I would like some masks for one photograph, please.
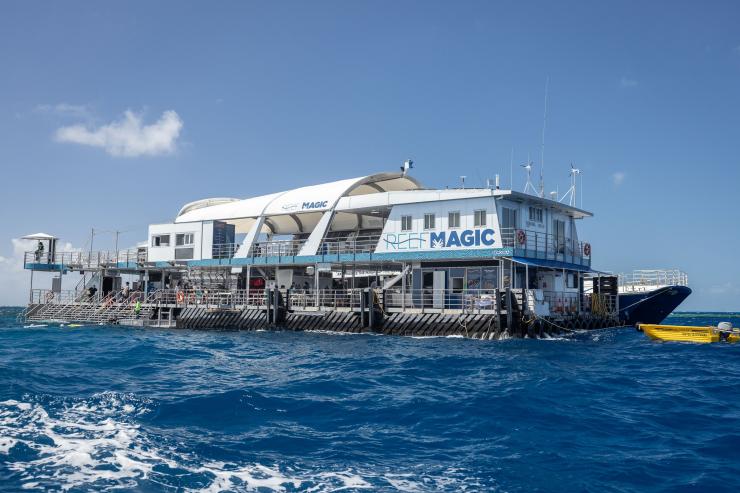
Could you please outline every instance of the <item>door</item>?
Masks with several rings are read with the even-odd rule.
[[[446,272],[442,270],[443,271],[433,271],[433,308],[444,308],[445,294],[445,284]]]

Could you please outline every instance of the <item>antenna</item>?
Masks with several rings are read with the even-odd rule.
[[[524,193],[528,193],[530,190],[535,195],[537,195],[537,191],[533,185],[531,181],[532,162],[530,160],[527,164],[521,165],[526,171],[527,176],[525,185],[524,189]]]
[[[541,153],[540,177],[540,181],[539,185],[540,189],[539,197],[544,197],[544,181],[543,174],[545,159],[544,161],[545,145],[545,139],[546,123],[548,102],[549,90],[549,74],[546,79],[545,94],[545,99],[543,119]]]
[[[579,169],[574,167],[572,162],[571,164],[571,168],[569,172],[571,180],[571,186],[569,190],[561,197],[560,202],[564,201],[566,197],[569,197],[569,205],[573,207],[577,207],[577,190],[576,186],[578,174],[579,176],[583,172]]]
[[[514,146],[512,146],[510,160],[510,190],[514,190],[513,183],[513,173],[514,153]]]

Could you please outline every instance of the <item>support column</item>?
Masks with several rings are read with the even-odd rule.
[[[406,263],[402,263],[402,280],[401,278],[402,286],[402,295],[401,306],[402,310],[405,310],[406,292],[406,284],[407,284],[406,280],[407,276],[406,269]]]
[[[249,304],[250,287],[251,281],[251,265],[248,265],[246,269],[246,293],[245,306]]]

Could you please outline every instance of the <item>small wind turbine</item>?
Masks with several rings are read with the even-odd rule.
[[[573,163],[570,164],[571,168],[569,173],[571,180],[571,185],[570,189],[566,192],[560,200],[560,203],[564,201],[566,197],[570,198],[568,202],[570,206],[575,207],[577,206],[577,177],[582,174],[582,170],[574,167]]]
[[[531,189],[531,193],[538,196],[538,193],[531,181],[531,173],[533,164],[530,160],[529,162],[520,166],[526,170],[527,176],[526,183],[524,189],[524,193],[528,193]]]

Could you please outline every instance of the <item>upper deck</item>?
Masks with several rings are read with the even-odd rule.
[[[592,246],[578,237],[576,221],[591,216],[589,212],[546,198],[513,191],[490,188],[460,189],[426,189],[417,181],[404,173],[382,173],[374,175],[313,186],[246,199],[218,198],[195,201],[183,206],[172,223],[150,225],[146,246],[135,250],[95,252],[27,252],[24,267],[36,270],[88,270],[98,268],[134,270],[150,267],[164,268],[233,267],[253,265],[307,265],[320,263],[482,260],[501,257],[516,257],[565,268],[590,269]]]

